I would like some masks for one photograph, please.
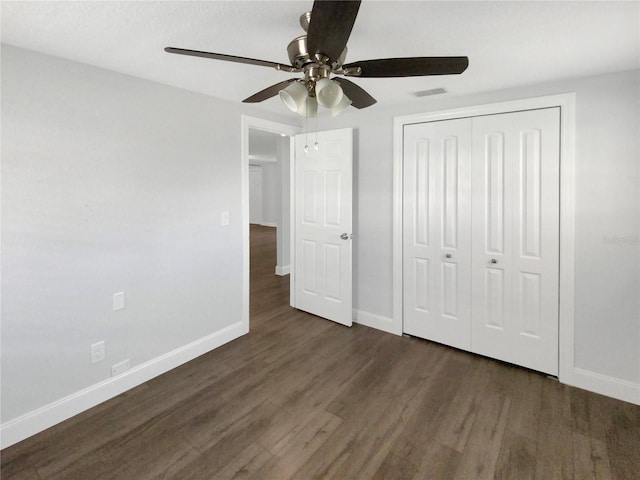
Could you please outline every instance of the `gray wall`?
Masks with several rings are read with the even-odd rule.
[[[332,128],[352,127],[356,129],[355,202],[354,234],[355,269],[354,276],[355,308],[386,317],[392,317],[392,202],[393,117],[431,111],[568,92],[576,92],[576,106],[575,279],[575,367],[618,379],[640,383],[640,98],[640,71],[631,71],[609,75],[571,80],[465,97],[437,97],[418,99],[402,108],[382,108],[377,105],[361,112],[353,109],[332,120]]]
[[[242,313],[241,114],[270,117],[258,110],[57,58],[3,45],[2,52],[2,388],[2,423],[108,379],[112,365],[129,357],[133,368],[240,322]],[[90,343],[106,340],[106,362],[90,364]],[[126,291],[127,309],[113,312],[112,294]],[[221,227],[221,212],[230,212],[230,226]],[[270,116],[280,122],[287,117]]]
[[[240,114],[245,113],[286,123],[299,121],[150,82],[3,45],[2,62],[2,423],[110,378],[110,365],[128,357],[134,367],[240,321],[242,267]],[[392,312],[392,160],[393,116],[573,91],[577,93],[575,358],[577,367],[619,379],[640,383],[640,144],[640,73],[636,71],[464,97],[425,98],[401,108],[353,110],[331,120],[331,128],[355,127],[354,307],[389,318]],[[89,344],[106,340],[107,362],[89,364]],[[110,298],[117,291],[127,292],[127,309],[113,313]],[[231,226],[220,227],[221,211],[230,211]]]
[[[276,226],[280,224],[281,206],[281,183],[278,150],[280,135],[274,133],[251,128],[249,131],[249,163],[260,167],[262,174],[262,194],[261,211],[262,213],[261,224]]]
[[[275,163],[261,163],[262,173],[262,214],[263,212],[262,221],[263,224],[272,226],[279,225],[281,213],[281,187],[280,168],[279,161]]]

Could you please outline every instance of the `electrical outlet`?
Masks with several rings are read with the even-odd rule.
[[[104,360],[106,356],[106,346],[104,340],[91,345],[91,362],[92,364],[100,362]]]
[[[111,375],[112,377],[118,375],[122,373],[130,368],[130,361],[131,360],[127,359],[125,360],[112,366],[111,371]]]

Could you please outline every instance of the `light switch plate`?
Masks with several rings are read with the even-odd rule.
[[[230,223],[230,218],[229,211],[223,211],[221,214],[221,225],[224,226],[228,226]]]
[[[113,311],[117,311],[122,310],[124,309],[126,305],[125,296],[125,292],[119,292],[114,294],[113,295]]]

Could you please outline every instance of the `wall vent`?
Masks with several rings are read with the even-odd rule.
[[[417,97],[422,97],[435,95],[447,93],[447,89],[441,87],[437,88],[416,92],[413,94]]]

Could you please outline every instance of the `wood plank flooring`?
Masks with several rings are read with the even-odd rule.
[[[454,480],[507,479],[518,480],[591,479],[636,480],[640,478],[640,407],[569,387],[539,374],[418,339],[399,337],[356,325],[350,329],[289,308],[288,277],[275,277],[275,229],[251,226],[251,333],[42,433],[2,451],[2,480],[48,479],[262,479],[275,480],[300,479],[411,479]]]

